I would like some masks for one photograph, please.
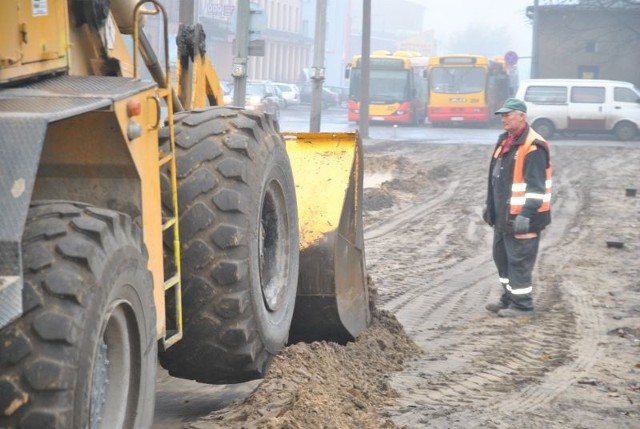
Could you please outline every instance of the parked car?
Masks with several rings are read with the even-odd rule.
[[[629,82],[591,79],[533,79],[522,82],[515,96],[525,101],[528,110],[527,115],[533,128],[545,138],[549,138],[555,133],[612,132],[621,140],[630,140],[636,137],[640,128],[640,91]]]
[[[323,86],[322,89],[322,108],[334,107],[340,104],[339,95],[333,91]],[[311,103],[312,99],[312,83],[305,83],[301,89],[301,103]]]
[[[325,87],[323,87],[322,98],[322,102],[323,108],[334,107],[339,105],[340,103],[339,95],[335,92]]]
[[[248,81],[246,87],[245,109],[265,112],[272,115],[277,119],[279,119],[280,111],[280,100],[277,89],[273,83],[268,81]]]
[[[285,110],[288,106],[286,99],[285,99],[282,91],[279,86],[275,83],[273,83],[273,87],[278,98],[278,103],[280,108]]]
[[[284,83],[280,82],[276,82],[275,85],[280,91],[281,95],[285,102],[285,108],[291,105],[296,105],[301,103],[300,90],[296,84]]]
[[[346,106],[348,98],[349,88],[347,87],[331,86],[327,86],[327,90],[328,89],[334,92],[338,95],[339,101],[339,105],[347,107]]]

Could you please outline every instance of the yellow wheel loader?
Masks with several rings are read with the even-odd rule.
[[[155,375],[158,360],[174,376],[210,383],[235,383],[263,377],[273,357],[289,342],[318,340],[349,341],[366,328],[370,319],[362,227],[362,147],[357,133],[280,133],[278,123],[270,116],[223,105],[217,76],[202,48],[199,28],[187,26],[179,36],[179,60],[174,74],[168,66],[167,13],[158,1],[106,0],[3,0],[0,4],[0,350],[0,428],[149,428],[153,420]],[[143,28],[152,14],[164,21],[164,55],[155,54]],[[190,76],[182,72],[186,65],[194,72]]]

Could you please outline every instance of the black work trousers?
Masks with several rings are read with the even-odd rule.
[[[532,287],[532,273],[538,253],[540,237],[540,232],[529,238],[517,238],[513,235],[494,231],[493,256],[503,288],[502,302],[523,310],[533,310]]]

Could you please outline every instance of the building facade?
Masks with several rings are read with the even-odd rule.
[[[259,33],[250,33],[250,39],[264,39],[263,55],[248,57],[247,71],[249,79],[260,79],[278,81],[293,82],[297,80],[301,69],[309,67],[311,57],[313,50],[313,34],[309,35],[303,26],[303,4],[309,0],[251,0],[252,17],[258,23]],[[202,25],[206,35],[206,46],[207,52],[220,78],[224,80],[232,80],[231,73],[234,55],[234,47],[237,16],[237,0],[194,0],[194,21]],[[175,39],[180,21],[180,0],[161,0],[169,15],[170,56],[175,56]],[[150,18],[146,27],[149,37],[161,53],[159,21]]]
[[[264,39],[265,47],[264,56],[251,56],[248,65],[249,78],[288,82],[293,82],[298,78],[300,70],[309,66],[310,57],[313,51],[313,36],[308,35],[303,24],[303,12],[304,0],[258,0],[253,3],[252,9],[262,10],[266,19],[266,27],[256,38]]]
[[[538,19],[537,30],[533,36],[537,45],[537,60],[532,71],[532,77],[545,78],[583,78],[620,80],[631,82],[640,87],[640,19],[640,2],[629,2],[617,1],[605,2],[583,1],[577,4],[562,4],[538,6],[537,15]],[[535,18],[534,10],[531,6],[528,10],[528,17]]]
[[[313,63],[317,0],[251,0],[251,8],[254,16],[258,16],[260,32],[251,34],[250,38],[264,40],[264,55],[249,57],[247,71],[249,79],[257,79],[301,83],[307,80]],[[371,50],[418,50],[425,54],[433,53],[433,32],[423,32],[423,18],[427,2],[423,0],[397,0],[393,2],[372,0],[371,33]],[[325,49],[324,63],[325,73],[325,86],[347,87],[344,71],[353,56],[362,53],[362,0],[326,0]],[[237,10],[237,0],[193,0],[195,4],[194,21],[202,25],[206,34],[206,50],[222,80],[230,80],[233,61]],[[170,51],[175,55],[175,40],[180,20],[180,0],[160,0],[169,12]],[[160,51],[159,23],[150,20],[147,27],[150,38]]]

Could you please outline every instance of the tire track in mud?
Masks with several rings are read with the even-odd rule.
[[[598,312],[589,296],[578,289],[571,281],[560,278],[547,281],[540,281],[541,296],[540,303],[543,308],[549,308],[551,327],[548,322],[542,327],[556,331],[562,328],[562,323],[569,322],[572,326],[574,341],[570,344],[559,344],[571,347],[567,356],[571,359],[549,373],[542,384],[526,386],[515,399],[511,398],[492,404],[494,412],[508,413],[515,412],[529,412],[548,403],[577,381],[578,375],[589,369],[596,362],[598,353],[597,336],[589,334],[602,330],[602,315]],[[575,229],[575,220],[578,212],[586,207],[583,197],[577,194],[572,186],[567,184],[588,180],[579,172],[590,171],[586,168],[563,170],[561,178],[555,181],[560,184],[559,190],[563,196],[554,202],[554,211],[560,214],[545,238],[541,252],[547,252],[539,263],[544,269],[554,264],[553,272],[563,272],[569,266],[571,257],[578,252],[587,235],[587,230],[577,235],[570,241],[566,240],[570,230]],[[533,341],[539,341],[540,333],[535,331]],[[560,288],[560,293],[555,293],[550,289],[556,287]],[[560,248],[565,250],[562,252],[553,251]],[[571,319],[566,318],[567,314],[572,315]],[[551,300],[558,300],[556,305]],[[547,260],[554,261],[547,264]]]
[[[580,375],[585,374],[597,363],[599,352],[597,334],[604,332],[604,324],[602,312],[598,310],[592,297],[570,279],[560,279],[559,287],[566,297],[563,301],[564,305],[569,307],[575,318],[576,339],[569,354],[573,357],[571,361],[553,371],[541,385],[527,387],[516,400],[512,399],[494,405],[494,409],[506,413],[517,411],[521,412],[532,411],[539,407],[548,403],[577,381]],[[544,257],[551,262],[542,262],[543,265],[553,266],[553,272],[562,273],[570,267],[572,259],[579,254],[581,245],[590,241],[588,228],[581,230],[575,226],[578,213],[589,208],[589,195],[578,195],[572,185],[582,182],[582,187],[590,188],[595,177],[622,166],[604,157],[595,162],[591,161],[564,171],[560,183],[570,183],[560,188],[566,196],[555,203],[556,210],[563,214],[555,224],[556,229],[560,229],[566,232],[548,238],[542,250],[549,249],[548,254]],[[567,231],[578,229],[573,240],[566,242]],[[553,286],[553,282],[541,282],[547,290]],[[550,249],[563,249],[562,251],[554,251]],[[589,177],[584,172],[590,172]],[[545,292],[545,296],[552,295]]]
[[[573,321],[547,317],[538,317],[533,326],[521,320],[513,321],[497,320],[492,328],[499,330],[506,323],[516,330],[503,332],[492,342],[487,343],[486,337],[478,335],[481,340],[476,342],[473,334],[478,332],[473,330],[466,335],[466,346],[460,347],[453,345],[445,353],[482,356],[479,360],[469,362],[471,367],[466,366],[459,372],[447,372],[447,387],[443,391],[429,397],[432,406],[453,410],[460,406],[473,404],[482,408],[490,407],[495,412],[507,414],[517,411],[522,412],[524,403],[534,408],[534,401],[538,396],[549,397],[549,389],[536,386],[532,381],[540,378],[555,365],[564,363],[569,357],[564,351],[567,344],[574,336],[571,326]],[[515,395],[512,391],[520,385],[529,386]],[[505,391],[510,392],[504,401],[500,399]],[[544,302],[538,302],[539,306],[544,307]],[[447,314],[448,319],[456,314]]]
[[[395,234],[400,230],[407,229],[403,224],[411,223],[417,219],[423,217],[439,207],[452,197],[459,185],[459,181],[455,181],[442,192],[433,199],[416,204],[411,208],[396,214],[392,220],[387,220],[365,227],[364,230],[368,240],[374,240],[385,237],[391,234]]]
[[[589,156],[583,164],[577,165],[571,159],[559,157],[567,164],[554,179],[554,221],[543,237],[536,274],[536,305],[540,313],[532,320],[504,320],[488,314],[483,308],[489,297],[497,298],[499,289],[490,250],[491,234],[478,228],[472,214],[478,215],[479,208],[469,210],[468,205],[483,202],[483,191],[469,185],[475,179],[462,177],[434,193],[436,197],[418,204],[393,218],[389,223],[373,223],[364,230],[374,272],[385,242],[393,239],[395,250],[407,243],[405,251],[394,253],[394,272],[405,271],[405,276],[392,275],[393,282],[387,285],[389,270],[380,276],[384,281],[379,286],[380,305],[395,314],[410,335],[425,351],[424,356],[417,359],[410,369],[395,377],[392,384],[399,389],[410,385],[408,399],[401,394],[402,411],[391,413],[397,423],[417,427],[428,419],[429,427],[484,427],[477,419],[479,413],[490,423],[497,415],[506,418],[514,413],[530,413],[550,402],[576,381],[580,373],[590,368],[597,360],[598,351],[596,331],[602,331],[602,317],[590,297],[562,274],[589,235],[576,227],[578,213],[588,205],[588,195],[578,195],[572,185],[590,180],[586,175],[592,160]],[[424,222],[425,214],[438,215],[441,205],[448,211],[466,212],[468,225],[442,228],[418,250],[415,245],[415,231],[431,233],[438,229]],[[438,258],[434,261],[422,259],[429,255],[443,255],[451,243],[466,247],[467,257]],[[430,168],[438,168],[437,160],[421,154],[413,162],[427,162]],[[431,224],[451,224],[451,213],[430,220]],[[458,425],[471,413],[477,423]],[[615,168],[604,161],[599,168]],[[477,172],[479,166],[469,169]]]
[[[486,266],[489,261],[486,256],[463,259],[459,255],[450,256],[441,250],[450,246],[450,238],[455,232],[453,226],[439,221],[433,222],[429,216],[433,215],[439,217],[448,216],[448,213],[439,213],[459,191],[459,181],[454,181],[441,191],[431,200],[417,204],[394,217],[391,223],[371,226],[365,230],[365,237],[369,242],[376,241],[385,242],[402,234],[410,236],[416,231],[424,231],[429,228],[429,223],[446,225],[439,229],[432,228],[429,238],[429,246],[418,245],[419,237],[412,239],[412,243],[405,246],[397,246],[393,250],[396,260],[412,260],[417,263],[402,266],[403,275],[401,279],[401,287],[381,296],[378,302],[388,310],[395,313],[404,308],[415,308],[421,310],[411,310],[398,313],[401,320],[403,314],[408,314],[419,319],[441,307],[448,308],[452,291],[462,291],[467,294],[467,288],[477,282],[479,278],[487,278],[491,273],[477,271],[478,267]],[[449,270],[455,267],[465,273],[453,279]],[[448,285],[442,288],[433,287],[433,284]],[[407,326],[411,326],[410,322],[399,320]],[[385,280],[390,279],[388,270],[385,274]],[[426,279],[429,279],[429,287],[425,288]],[[469,235],[469,227],[464,234]]]

